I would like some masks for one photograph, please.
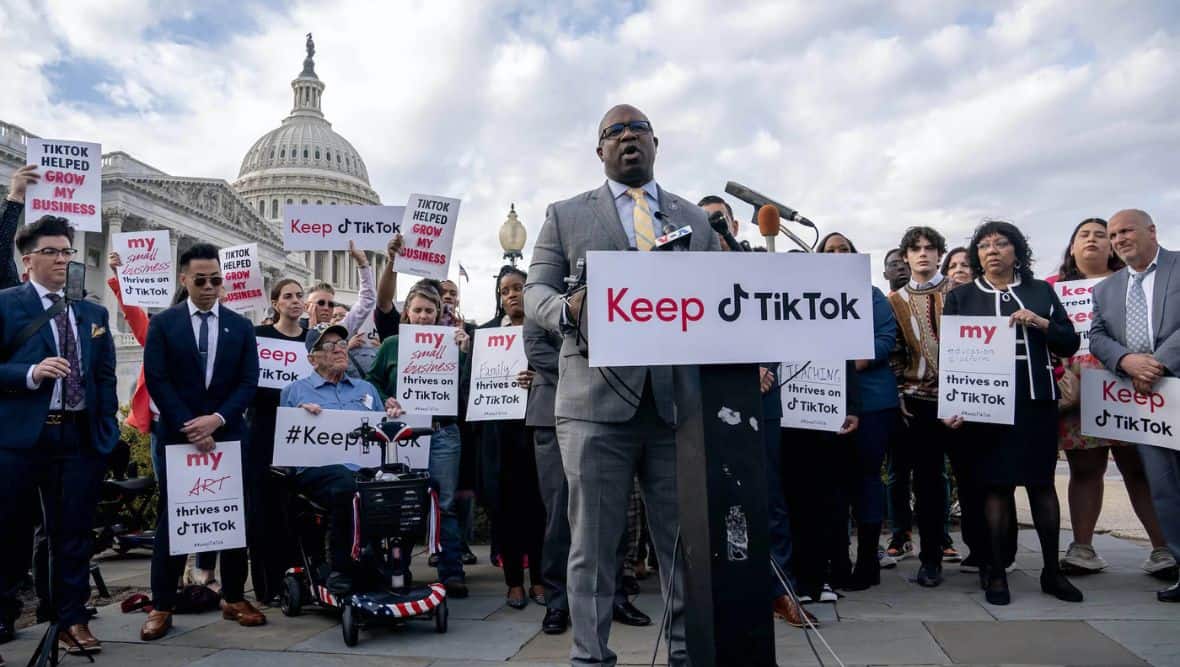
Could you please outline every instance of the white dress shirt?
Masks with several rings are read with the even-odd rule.
[[[634,209],[636,204],[631,195],[627,192],[630,186],[608,179],[608,186],[612,193],[617,211],[631,248],[637,247],[634,225]],[[658,193],[658,186],[653,179],[641,187],[644,192],[651,214],[656,237],[663,234],[663,225],[655,214],[660,211]]]
[[[1146,272],[1156,266],[1158,270],[1153,270],[1142,279],[1141,286],[1146,300],[1147,330],[1148,339],[1155,348],[1155,338],[1153,328],[1153,298],[1155,278],[1158,271],[1159,248],[1153,259],[1145,269]],[[1131,266],[1127,265],[1128,276],[1127,291],[1127,299],[1129,303],[1130,293],[1134,283],[1133,277],[1143,272],[1135,271]]]
[[[81,338],[82,332],[79,331],[76,318],[72,307],[66,307],[69,323],[75,332],[75,353],[77,365],[81,373],[83,369],[81,355]],[[40,298],[43,308],[47,310],[53,306],[54,302],[45,295],[55,294],[64,299],[64,290],[52,291],[33,280],[29,280]],[[49,408],[51,410],[63,410],[62,396],[64,379],[54,380],[54,386]],[[52,318],[47,324],[51,329],[58,357],[62,352],[61,343],[57,326]],[[34,391],[40,387],[41,382],[34,382],[33,375],[35,365],[29,367],[26,377],[27,388]],[[69,408],[73,410],[85,410],[85,395],[76,407]]]
[[[205,383],[206,389],[210,386],[213,374],[219,331],[219,306],[215,305],[209,312],[213,314],[208,319],[208,345],[205,372]],[[194,338],[199,350],[200,332],[202,320],[196,313],[202,312],[194,303],[190,297],[187,301]]]

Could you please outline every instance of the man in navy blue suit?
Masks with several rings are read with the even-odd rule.
[[[34,490],[40,492],[47,532],[53,536],[54,606],[60,626],[59,640],[68,651],[101,650],[101,644],[89,631],[85,605],[89,598],[89,562],[93,545],[92,527],[99,488],[105,469],[105,458],[118,440],[115,352],[106,309],[86,301],[64,301],[67,267],[76,250],[72,248],[73,231],[65,218],[45,216],[20,230],[15,241],[30,280],[25,284],[0,291],[0,419],[6,432],[0,440],[0,535],[9,535],[42,508],[30,503]],[[8,638],[21,606],[15,594],[27,566],[27,550],[10,546],[0,550],[0,615]],[[28,336],[25,330],[52,308],[57,312]]]
[[[201,243],[184,252],[180,258],[180,283],[187,289],[190,298],[151,318],[144,350],[145,377],[149,393],[159,410],[159,420],[154,424],[152,438],[157,462],[165,461],[164,447],[193,447],[204,452],[214,449],[216,441],[241,441],[245,450],[244,413],[257,389],[258,361],[255,335],[250,321],[218,303],[222,277],[217,247]],[[151,576],[154,608],[140,631],[144,641],[162,638],[171,626],[178,585],[187,557],[169,555],[169,528],[167,523],[166,470],[160,468],[158,521]],[[243,597],[248,565],[245,548],[221,551],[223,618],[248,626],[264,625],[266,617]],[[244,450],[242,460],[251,460]]]

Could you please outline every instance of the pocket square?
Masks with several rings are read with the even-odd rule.
[[[96,338],[104,335],[107,331],[106,327],[103,327],[96,324],[92,324],[91,335],[92,338]]]

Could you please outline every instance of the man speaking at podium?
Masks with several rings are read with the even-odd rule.
[[[616,573],[616,550],[624,530],[631,479],[638,473],[659,563],[663,593],[667,596],[678,524],[675,441],[677,418],[671,367],[590,368],[588,364],[582,290],[567,294],[566,277],[579,273],[578,263],[590,250],[651,250],[664,229],[692,228],[690,250],[720,250],[702,209],[657,185],[652,171],[658,142],[648,117],[630,105],[612,107],[600,123],[596,153],[604,165],[606,184],[549,206],[535,249],[524,294],[527,317],[563,335],[555,409],[558,442],[569,487],[569,515],[572,533],[567,584],[573,632],[571,665],[616,665],[616,656],[608,647]],[[669,660],[670,665],[686,665],[682,576],[678,576],[671,605]]]

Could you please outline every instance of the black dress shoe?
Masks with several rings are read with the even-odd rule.
[[[448,597],[457,599],[468,598],[469,592],[464,580],[458,577],[454,577],[444,582],[445,589]]]
[[[568,629],[569,623],[569,612],[559,609],[548,609],[542,623],[542,629],[543,633],[553,635],[564,633]]]
[[[13,640],[15,631],[15,623],[12,619],[4,618],[0,618],[0,644],[6,643]]]
[[[1083,602],[1083,593],[1071,584],[1064,575],[1059,573],[1053,574],[1043,571],[1040,577],[1041,588],[1044,593],[1055,596],[1057,599],[1068,602]]]
[[[989,604],[1000,606],[1008,605],[1011,598],[1005,571],[1000,571],[996,576],[990,578],[985,591],[985,598]]]
[[[624,625],[640,627],[647,626],[652,623],[651,619],[645,614],[628,601],[616,602],[613,607],[613,620]]]
[[[1161,602],[1171,602],[1173,603],[1180,602],[1180,582],[1170,588],[1157,592],[1157,599]]]
[[[465,552],[462,553],[460,559],[462,564],[467,565],[473,565],[477,563],[478,559],[476,555],[468,548]]]
[[[924,564],[920,566],[915,580],[918,585],[931,588],[939,586],[942,582],[942,569],[941,564],[926,565]]]

